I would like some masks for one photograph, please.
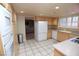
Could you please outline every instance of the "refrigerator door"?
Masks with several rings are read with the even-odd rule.
[[[38,33],[40,33],[47,32],[48,26],[48,22],[46,21],[38,21]]]
[[[47,35],[48,23],[47,21],[35,21],[35,38],[38,42],[39,41],[47,40]]]
[[[44,33],[40,33],[38,36],[37,41],[42,41],[47,40],[47,32],[43,32]]]

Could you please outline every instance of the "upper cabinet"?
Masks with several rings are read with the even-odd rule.
[[[58,25],[58,17],[51,17],[53,18],[49,18],[48,21],[48,25]]]
[[[79,29],[78,28],[78,26],[79,22],[78,24],[79,20],[79,16],[72,16],[72,17],[60,18],[59,20],[58,27],[69,28]]]
[[[48,17],[44,16],[36,16],[35,15],[34,20],[39,21],[47,21],[48,19]]]

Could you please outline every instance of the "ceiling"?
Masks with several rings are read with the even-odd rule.
[[[54,17],[59,16],[66,16],[79,13],[79,4],[77,3],[12,3],[12,5],[16,13],[18,14],[30,16],[50,16]],[[59,6],[59,9],[55,10],[57,9],[54,7]],[[24,11],[24,13],[20,13],[20,11]]]

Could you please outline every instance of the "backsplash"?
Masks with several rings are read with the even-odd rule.
[[[48,25],[48,29],[57,29],[57,25]]]

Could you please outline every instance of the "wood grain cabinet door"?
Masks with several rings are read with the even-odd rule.
[[[59,42],[66,40],[70,38],[70,34],[68,33],[62,32],[58,32],[57,39]]]
[[[56,49],[54,49],[54,56],[64,56],[64,54],[63,54],[59,51]]]
[[[51,30],[48,30],[48,39],[51,39],[52,37],[52,35]]]
[[[64,38],[62,39],[63,41],[66,40],[70,38],[70,34],[68,33],[63,32],[62,37]]]
[[[62,41],[62,37],[63,37],[61,32],[58,32],[57,37],[57,39],[60,43]]]

